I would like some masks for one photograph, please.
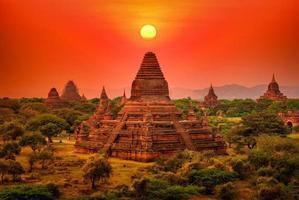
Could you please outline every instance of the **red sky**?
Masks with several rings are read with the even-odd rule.
[[[293,0],[161,0],[157,1],[143,0],[26,0],[0,0],[0,96],[21,97],[46,96],[51,87],[56,87],[60,92],[67,80],[72,79],[87,97],[96,97],[103,84],[110,90],[126,87],[130,85],[138,70],[143,54],[147,51],[152,51],[156,53],[160,62],[162,69],[171,87],[179,87],[193,89],[207,87],[211,82],[215,85],[221,85],[235,83],[250,86],[267,83],[271,80],[272,73],[275,73],[280,84],[285,85],[299,85],[298,77],[299,59],[299,0]],[[143,40],[139,35],[139,30],[143,24],[154,24],[157,29],[157,37],[152,40]]]

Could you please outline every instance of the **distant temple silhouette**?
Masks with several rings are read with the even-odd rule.
[[[81,100],[81,96],[79,94],[78,89],[74,82],[71,80],[69,81],[68,81],[65,87],[62,96],[61,94],[61,98],[64,100],[71,101]]]
[[[212,83],[209,89],[208,94],[204,97],[204,101],[199,104],[199,107],[204,108],[202,109],[207,108],[211,108],[215,107],[220,104],[219,103],[218,98],[214,91],[214,89],[212,85]]]
[[[269,99],[268,100],[280,101],[283,100],[287,100],[287,98],[284,94],[280,92],[279,85],[276,80],[274,75],[273,73],[272,81],[269,83],[267,91],[257,100]]]
[[[142,161],[150,161],[163,155],[168,155],[186,149],[198,151],[205,150],[214,150],[220,153],[226,153],[226,145],[221,135],[212,135],[212,129],[209,125],[206,116],[202,123],[197,119],[191,104],[186,121],[182,119],[182,113],[178,111],[176,107],[169,97],[169,93],[168,84],[164,77],[155,54],[151,52],[147,52],[144,57],[139,70],[132,84],[131,93],[131,97],[127,100],[124,93],[122,100],[124,104],[117,116],[116,119],[112,119],[111,106],[104,88],[102,92],[98,109],[96,113],[89,119],[81,124],[76,131],[76,139],[75,148],[77,152],[87,153],[90,152],[101,152],[106,153],[114,157]]]
[[[49,91],[47,99],[45,100],[45,104],[48,108],[53,109],[58,109],[62,108],[66,106],[66,102],[63,101],[60,97],[56,89],[57,88],[51,88],[51,90]]]

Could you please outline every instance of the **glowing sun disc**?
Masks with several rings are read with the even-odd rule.
[[[156,37],[156,32],[157,34],[156,28],[152,25],[144,25],[140,30],[140,34],[142,38],[147,39],[151,39]]]

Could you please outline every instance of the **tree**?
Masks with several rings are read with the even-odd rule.
[[[14,122],[7,122],[0,126],[0,132],[1,136],[4,141],[11,140],[16,140],[16,139],[24,134],[24,130],[22,126],[18,123]]]
[[[42,134],[43,135],[47,137],[49,142],[52,143],[53,141],[52,142],[52,137],[56,136],[63,131],[62,130],[60,127],[53,123],[49,123],[40,127],[40,131]]]
[[[21,148],[18,143],[14,142],[8,142],[10,143],[6,143],[1,147],[0,152],[0,157],[5,157],[7,159],[13,159],[13,160],[15,159],[15,155],[16,155],[20,154],[21,150]]]
[[[0,167],[1,181],[2,185],[4,182],[4,175],[7,173],[8,169],[7,161],[6,161],[2,159],[0,161]]]
[[[213,191],[215,186],[221,184],[236,180],[238,178],[238,174],[235,172],[229,172],[222,170],[214,168],[206,168],[208,169],[195,170],[191,170],[187,175],[187,179],[188,177],[189,184],[194,184],[200,186],[204,186],[206,189],[206,193],[210,195]]]
[[[69,126],[68,127],[67,132],[72,133],[74,132],[79,124],[81,124],[81,122],[87,119],[88,119],[88,115],[85,114],[79,111],[67,108],[63,108],[65,109],[60,109],[55,111],[56,114],[67,122]]]
[[[8,173],[12,175],[13,181],[16,181],[19,175],[23,174],[25,171],[21,164],[19,162],[11,160],[9,160],[8,163]]]
[[[43,135],[47,137],[49,142],[52,143],[52,137],[55,136],[60,133],[64,130],[68,128],[68,125],[65,120],[60,118],[55,115],[49,114],[42,114],[30,120],[27,124],[27,129],[32,131],[39,130]]]
[[[29,172],[32,172],[34,164],[38,159],[38,157],[36,153],[34,152],[32,153],[30,153],[28,157],[29,168]]]
[[[25,135],[21,138],[20,143],[19,141],[20,146],[27,146],[31,147],[31,148],[34,152],[38,149],[39,149],[44,145],[46,145],[46,141],[44,137],[40,134],[35,133],[30,135]]]
[[[112,168],[110,164],[107,159],[103,158],[97,158],[90,160],[83,168],[83,172],[84,172],[83,176],[85,180],[89,180],[91,183],[91,187],[92,189],[96,189],[96,183],[97,181],[101,181],[101,179],[105,179],[109,178],[112,173]]]
[[[283,122],[276,114],[272,114],[263,112],[259,113],[255,113],[245,116],[242,118],[243,124],[245,127],[249,129],[248,134],[252,134],[254,135],[263,133],[266,134],[285,134],[289,133]]]
[[[41,161],[42,169],[45,169],[45,165],[46,161],[51,160],[53,157],[53,153],[47,150],[45,150],[37,154],[37,159]]]

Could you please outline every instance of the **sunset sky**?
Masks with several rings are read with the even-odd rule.
[[[74,80],[82,93],[89,97],[96,97],[104,84],[108,90],[118,89],[130,86],[136,74],[145,51],[152,51],[156,53],[165,76],[170,86],[191,89],[195,89],[207,87],[212,83],[217,86],[234,83],[249,86],[268,83],[274,72],[280,85],[299,85],[299,0],[158,0],[154,1],[146,0],[0,0],[0,96],[21,97],[45,97],[51,87],[55,87],[61,92],[67,80]],[[157,30],[157,38],[150,40],[143,40],[138,33],[143,24],[153,24]]]

